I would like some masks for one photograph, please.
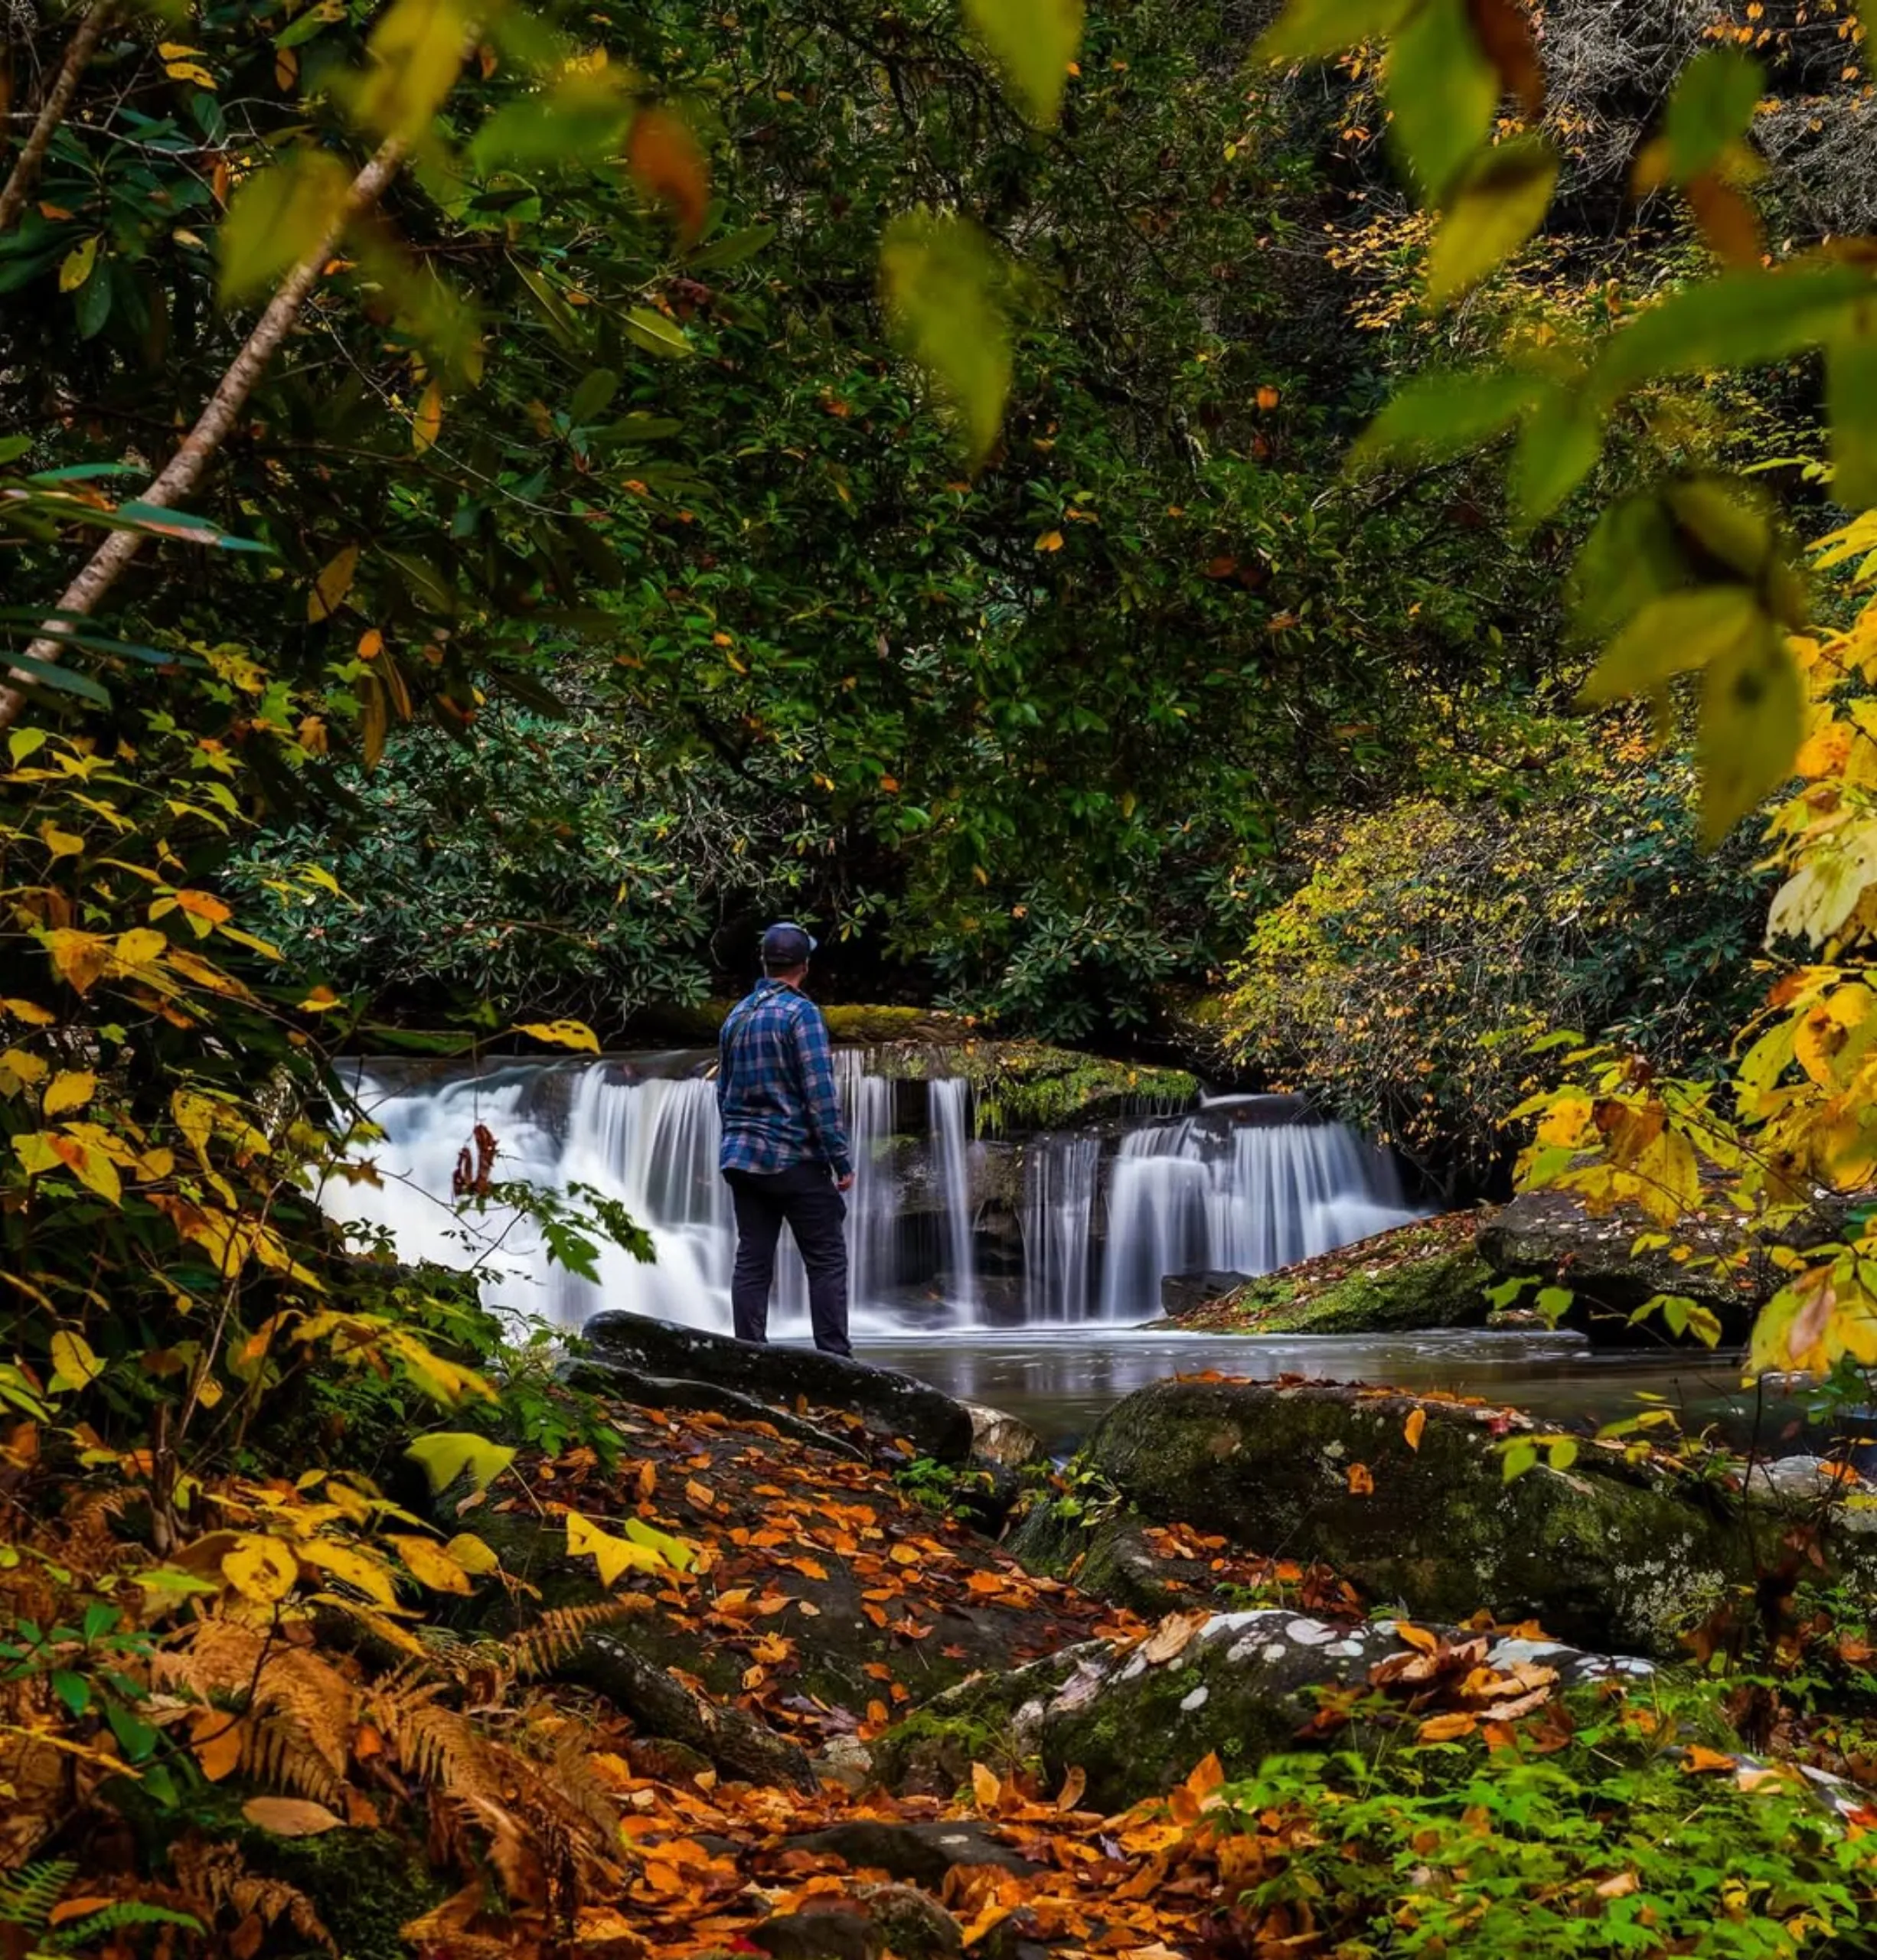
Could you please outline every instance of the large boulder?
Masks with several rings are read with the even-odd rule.
[[[1538,1466],[1507,1483],[1496,1435],[1515,1418],[1481,1405],[1434,1402],[1353,1387],[1169,1380],[1131,1395],[1103,1419],[1087,1447],[1089,1464],[1147,1519],[1220,1532],[1252,1549],[1328,1564],[1375,1600],[1458,1620],[1484,1608],[1503,1620],[1536,1616],[1558,1636],[1651,1654],[1674,1654],[1680,1632],[1705,1616],[1744,1574],[1742,1536],[1723,1504],[1686,1494],[1667,1473],[1590,1446],[1567,1469]]]
[[[1447,1696],[1464,1712],[1460,1678],[1475,1668],[1486,1671],[1472,1693],[1480,1709],[1513,1704],[1528,1691],[1543,1699],[1598,1682],[1647,1678],[1656,1671],[1649,1661],[1591,1652],[1560,1643],[1444,1629],[1416,1629],[1423,1645],[1409,1647],[1392,1623],[1340,1624],[1278,1609],[1213,1615],[1166,1657],[1154,1639],[1133,1649],[1118,1644],[1084,1645],[1066,1677],[1037,1674],[1038,1690],[1016,1708],[1011,1729],[1019,1746],[1040,1757],[1048,1779],[1079,1765],[1087,1774],[1089,1799],[1111,1811],[1177,1783],[1207,1753],[1217,1753],[1229,1776],[1249,1774],[1265,1757],[1335,1736],[1337,1724],[1318,1721],[1327,1697],[1343,1689],[1365,1693],[1395,1668],[1410,1674],[1397,1690],[1405,1707],[1386,1711],[1392,1723],[1414,1697],[1418,1656],[1433,1647],[1425,1668],[1431,1699],[1448,1658]],[[1175,1622],[1162,1629],[1177,1641],[1182,1631]]]
[[[1522,1193],[1482,1225],[1477,1237],[1479,1254],[1500,1278],[1526,1277],[1569,1290],[1575,1297],[1572,1322],[1599,1345],[1660,1341],[1666,1331],[1658,1315],[1634,1327],[1631,1316],[1658,1294],[1679,1295],[1710,1309],[1720,1319],[1724,1344],[1743,1345],[1758,1309],[1780,1286],[1781,1278],[1764,1249],[1746,1238],[1737,1223],[1719,1215],[1697,1215],[1681,1221],[1671,1235],[1635,1207],[1621,1205],[1604,1216],[1592,1216],[1571,1192],[1550,1190]],[[1657,1241],[1637,1251],[1639,1238]]]
[[[1475,1245],[1473,1215],[1458,1213],[1409,1223],[1270,1274],[1250,1279],[1212,1274],[1177,1275],[1162,1281],[1162,1303],[1169,1324],[1187,1328],[1256,1335],[1395,1333],[1481,1324],[1490,1310],[1486,1292],[1493,1275]]]
[[[726,1388],[787,1410],[801,1404],[850,1411],[877,1433],[907,1440],[922,1455],[949,1465],[964,1463],[972,1453],[974,1432],[971,1414],[964,1404],[909,1375],[811,1349],[742,1342],[725,1335],[614,1309],[594,1316],[581,1331],[599,1361],[656,1378],[700,1381]]]

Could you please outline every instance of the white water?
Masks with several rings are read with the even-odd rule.
[[[1141,1320],[1145,1303],[1157,1303],[1162,1276],[1206,1270],[1260,1275],[1404,1222],[1410,1217],[1392,1160],[1340,1124],[1285,1123],[1221,1128],[1216,1121],[1190,1117],[1134,1131],[1122,1139],[1109,1185],[1108,1257],[1100,1291],[1103,1319]]]
[[[935,1078],[929,1083],[929,1103],[933,1153],[945,1215],[945,1295],[965,1325],[976,1319],[979,1303],[974,1247],[969,1145],[971,1084],[966,1077]]]
[[[475,1075],[410,1075],[366,1065],[358,1077],[361,1101],[385,1134],[354,1153],[377,1166],[381,1184],[331,1185],[322,1198],[335,1217],[389,1234],[401,1258],[486,1267],[490,1305],[574,1326],[602,1306],[625,1307],[695,1326],[727,1329],[734,1228],[728,1191],[718,1173],[715,1088],[694,1058],[666,1056],[575,1065],[510,1064]],[[1162,1275],[1204,1269],[1259,1273],[1379,1231],[1409,1217],[1390,1160],[1339,1126],[1257,1120],[1275,1112],[1236,1099],[1189,1117],[1142,1123],[1110,1150],[1086,1133],[1033,1137],[1026,1146],[1020,1208],[1023,1273],[1000,1311],[1026,1322],[1141,1322],[1158,1314]],[[971,1084],[961,1077],[929,1081],[925,1138],[894,1140],[895,1084],[866,1074],[863,1053],[839,1051],[836,1066],[857,1172],[847,1225],[856,1332],[980,1325],[989,1311],[979,1250],[978,1172],[991,1145],[971,1140]],[[560,1190],[583,1184],[621,1202],[651,1237],[658,1257],[648,1265],[600,1241],[597,1285],[551,1262],[534,1221],[496,1205],[459,1215],[450,1197],[452,1172],[479,1123],[498,1140],[494,1177]],[[785,1233],[772,1326],[784,1339],[806,1334],[806,1274]],[[909,1210],[899,1173],[922,1152],[932,1191],[924,1218]]]
[[[1102,1146],[1097,1138],[1071,1133],[1040,1137],[1032,1145],[1026,1167],[1022,1225],[1025,1263],[1027,1319],[1031,1323],[1071,1322],[1084,1319],[1091,1309],[1090,1249]]]

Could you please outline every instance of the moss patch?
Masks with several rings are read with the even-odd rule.
[[[978,1130],[1015,1132],[1059,1129],[1103,1120],[1177,1111],[1192,1104],[1199,1092],[1198,1078],[1183,1070],[1140,1065],[1030,1041],[968,1041],[936,1051],[930,1046],[888,1050],[876,1059],[878,1072],[903,1079],[923,1080],[932,1076],[965,1075],[975,1089],[976,1120]]]
[[[1491,1309],[1485,1291],[1493,1277],[1474,1247],[1475,1215],[1461,1212],[1410,1224],[1257,1280],[1174,1318],[1180,1326],[1251,1334],[1333,1334],[1402,1331],[1482,1323]]]

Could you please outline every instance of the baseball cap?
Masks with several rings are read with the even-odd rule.
[[[802,927],[792,921],[772,924],[763,933],[761,943],[761,957],[765,964],[785,968],[806,964],[811,954],[818,949],[818,941]]]

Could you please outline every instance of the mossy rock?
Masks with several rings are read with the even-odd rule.
[[[299,1838],[287,1838],[254,1830],[243,1830],[240,1836],[253,1870],[293,1887],[305,1895],[334,1939],[342,1960],[410,1960],[410,1950],[400,1936],[402,1926],[434,1908],[451,1888],[413,1846],[388,1831],[344,1829]]]
[[[1746,1577],[1742,1533],[1722,1505],[1684,1495],[1666,1474],[1588,1452],[1565,1469],[1540,1465],[1508,1483],[1493,1433],[1497,1411],[1348,1388],[1169,1381],[1129,1396],[1102,1420],[1088,1446],[1090,1463],[1149,1519],[1222,1532],[1250,1549],[1326,1563],[1378,1602],[1401,1602],[1415,1613],[1461,1621],[1483,1608],[1505,1621],[1537,1616],[1551,1633],[1596,1647],[1673,1655],[1682,1635]],[[1414,1447],[1407,1439],[1408,1419],[1418,1407],[1425,1417]]]
[[[1493,1274],[1475,1247],[1473,1215],[1461,1213],[1410,1224],[1249,1282],[1169,1316],[1172,1325],[1252,1335],[1391,1333],[1484,1324],[1492,1309],[1487,1293]]]
[[[1085,1593],[1151,1619],[1192,1602],[1183,1587],[1172,1582],[1144,1541],[1144,1519],[1130,1509],[1116,1512],[1091,1521],[1080,1506],[1046,1498],[1034,1504],[1005,1540],[1004,1548],[1030,1571],[1069,1581]]]
[[[1312,1747],[1356,1748],[1373,1759],[1418,1724],[1408,1694],[1379,1692],[1351,1709],[1352,1725],[1320,1733],[1313,1724],[1327,1692],[1366,1696],[1376,1667],[1407,1652],[1392,1622],[1340,1625],[1277,1609],[1216,1615],[1170,1660],[1154,1665],[1138,1649],[1085,1651],[1075,1671],[1012,1715],[1015,1730],[1040,1753],[1046,1780],[1079,1766],[1088,1775],[1089,1801],[1113,1810],[1177,1784],[1208,1753],[1216,1753],[1230,1777],[1251,1775],[1266,1758]],[[1492,1636],[1483,1665],[1501,1674],[1525,1662],[1554,1671],[1557,1698],[1590,1716],[1604,1711],[1612,1686],[1658,1694],[1673,1691],[1693,1711],[1680,1722],[1677,1740],[1725,1748],[1736,1744],[1715,1697],[1701,1700],[1676,1676],[1640,1659],[1604,1655],[1559,1643]],[[1468,1636],[1451,1628],[1431,1629],[1456,1643]]]

